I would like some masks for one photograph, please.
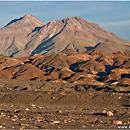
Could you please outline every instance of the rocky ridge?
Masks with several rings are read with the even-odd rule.
[[[0,57],[0,78],[16,79],[27,80],[48,81],[76,83],[84,83],[101,85],[108,84],[118,85],[119,84],[124,84],[129,85],[130,83],[130,65],[129,63],[130,57],[129,53],[125,53],[119,52],[111,54],[101,51],[97,50],[93,50],[82,52],[76,52],[75,50],[67,49],[69,50],[65,50],[60,53],[56,53],[45,55],[41,55],[15,58],[5,57]]]

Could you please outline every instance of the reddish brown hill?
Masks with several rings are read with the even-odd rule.
[[[111,54],[102,51],[96,50],[92,50],[84,52],[79,53],[69,49],[69,50],[62,51],[62,53],[57,53],[45,55],[39,55],[31,57],[12,58],[8,57],[1,57],[0,60],[0,78],[18,79],[29,80],[47,81],[64,82],[72,82],[77,83],[75,82],[81,83],[85,82],[85,83],[101,85],[108,83],[109,84],[130,84],[129,80],[130,78],[130,69],[129,65],[130,59],[130,55],[125,53],[120,52]],[[123,79],[128,79],[124,82]],[[68,55],[64,54],[67,53]]]

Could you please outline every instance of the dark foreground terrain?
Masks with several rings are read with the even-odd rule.
[[[100,86],[88,84],[74,83],[47,82],[31,81],[8,79],[9,80],[4,79],[0,79],[0,128],[5,129],[64,129],[103,129],[101,128],[108,129],[116,129],[120,126],[130,126],[130,96],[129,92],[130,86],[118,86],[110,85],[112,86],[104,85]],[[111,111],[113,114],[113,116],[107,116],[105,112]]]

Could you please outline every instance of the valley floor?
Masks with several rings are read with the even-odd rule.
[[[97,86],[85,84],[67,83],[45,82],[17,80],[4,79],[0,79],[0,128],[5,129],[118,129],[118,126],[130,126],[130,95],[128,91],[116,91],[118,89],[113,89],[118,86]],[[110,111],[115,115],[111,116],[107,116],[105,112]],[[121,121],[123,124],[116,124],[115,121]],[[130,86],[126,86],[127,90]]]

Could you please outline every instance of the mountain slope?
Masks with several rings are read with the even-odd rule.
[[[24,51],[24,49],[25,47],[28,42],[33,41],[33,35],[37,33],[38,26],[39,27],[40,27],[44,25],[42,22],[35,17],[30,14],[26,14],[25,16],[20,18],[21,19],[17,19],[13,20],[4,27],[5,28],[0,29],[0,42],[1,50],[0,50],[4,55],[11,56],[17,55],[18,56],[22,56],[30,54],[28,53],[30,52]]]
[[[126,51],[130,51],[130,41],[125,40],[120,38],[112,33],[109,32],[105,30],[98,25],[94,23],[92,23],[80,17],[70,17],[60,20],[56,20],[49,23],[45,25],[35,17],[29,14],[28,14],[23,17],[19,19],[16,19],[12,21],[4,27],[5,28],[0,29],[0,39],[1,51],[0,49],[1,54],[11,56],[18,57],[23,56],[27,56],[31,55],[32,56],[36,54],[42,54],[40,55],[46,54],[60,52],[65,49],[73,49],[79,52],[88,50],[93,49],[97,49],[111,53],[112,52],[120,51],[124,52]],[[108,41],[110,42],[105,42]]]
[[[116,52],[121,51],[115,44],[112,43],[114,42],[104,41],[106,42],[101,42],[96,45],[93,49],[98,50],[103,50],[105,52],[112,53]]]
[[[88,50],[93,47],[100,42],[104,42],[108,40],[110,40],[108,41],[114,45],[112,46],[118,46],[119,50],[124,51],[129,51],[130,49],[130,41],[125,40],[120,38],[112,33],[109,32],[105,30],[98,25],[94,23],[92,23],[80,17],[72,17],[70,18],[65,18],[67,19],[53,21],[49,23],[41,28],[39,33],[39,37],[42,37],[41,44],[38,45],[36,49],[32,52],[32,55],[37,54],[44,54],[56,52],[59,52],[65,49],[73,49],[77,51],[83,51],[87,49]]]

